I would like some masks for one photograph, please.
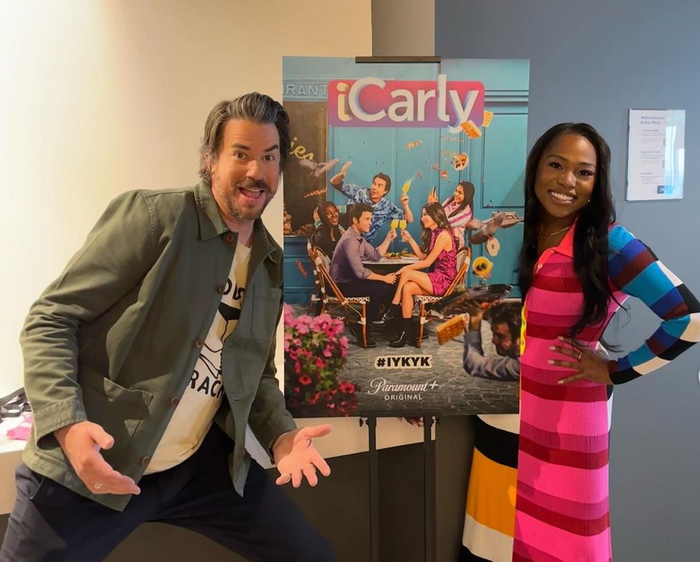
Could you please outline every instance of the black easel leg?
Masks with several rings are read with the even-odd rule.
[[[426,562],[437,562],[436,544],[437,542],[436,533],[436,478],[435,455],[435,445],[432,439],[432,434],[431,430],[433,423],[433,416],[423,416],[424,436],[424,497],[425,505],[424,509],[425,519],[425,558]]]
[[[369,440],[369,481],[370,503],[370,562],[379,562],[379,493],[378,470],[378,455],[376,443],[376,429],[377,421],[376,417],[369,416],[367,420]]]

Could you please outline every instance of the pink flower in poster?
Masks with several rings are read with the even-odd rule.
[[[355,386],[353,383],[349,382],[345,382],[340,384],[339,388],[340,392],[350,394],[354,394],[355,392]]]
[[[294,320],[292,307],[290,305],[286,304],[284,306],[284,321],[285,325],[290,325],[292,324]]]
[[[288,406],[294,410],[294,414],[302,417],[323,415],[346,416],[352,415],[358,407],[357,394],[360,388],[353,383],[339,380],[339,376],[347,360],[348,338],[342,335],[344,324],[342,320],[323,313],[314,317],[304,314],[294,318],[291,306],[285,305],[285,333],[284,338],[286,390]]]

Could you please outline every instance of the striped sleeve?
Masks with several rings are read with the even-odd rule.
[[[640,299],[662,320],[661,325],[643,345],[626,356],[608,363],[611,380],[616,384],[624,383],[664,366],[700,340],[700,303],[678,277],[665,267],[649,248],[620,225],[615,225],[609,232],[610,257],[608,265],[610,279],[614,287],[626,294]]]
[[[455,215],[450,216],[448,215],[452,212],[451,208],[448,212],[446,208],[446,213],[448,217],[449,224],[451,228],[462,228],[466,226],[473,217],[473,211],[471,206],[467,205],[462,211]],[[449,198],[443,202],[443,209],[445,207],[449,200]]]

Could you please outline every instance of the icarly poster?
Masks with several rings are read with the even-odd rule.
[[[518,408],[521,306],[515,265],[522,239],[529,86],[529,60],[444,60],[437,62],[380,63],[344,58],[284,57],[283,62],[283,103],[290,117],[292,135],[289,159],[284,174],[285,309],[284,313],[285,393],[288,408],[295,417],[314,417],[433,413],[442,415],[516,413]]]

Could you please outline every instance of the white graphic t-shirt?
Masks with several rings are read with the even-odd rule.
[[[213,323],[209,330],[191,379],[149,463],[146,474],[167,470],[179,464],[196,452],[210,428],[224,394],[221,366],[221,356],[224,343],[237,324],[243,301],[250,254],[250,248],[238,243],[223,296]]]

